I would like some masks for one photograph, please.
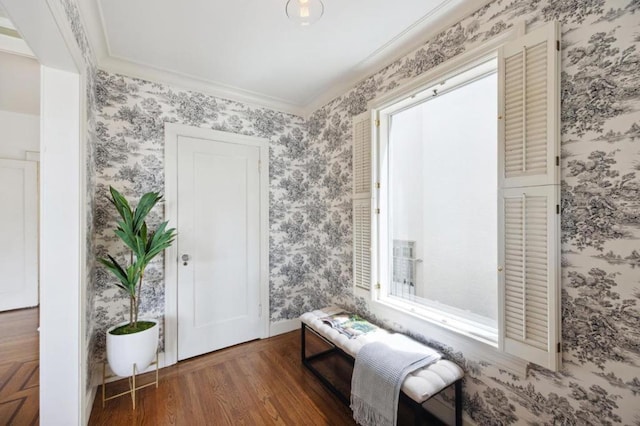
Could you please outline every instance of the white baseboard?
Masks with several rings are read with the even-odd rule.
[[[90,390],[86,399],[84,415],[83,424],[86,425],[88,424],[92,411],[92,410],[97,393],[97,386],[92,386]]]
[[[293,331],[299,329],[301,325],[301,322],[299,318],[285,320],[272,323],[270,325],[270,331],[269,336],[271,337]]]
[[[454,407],[446,403],[440,397],[436,396],[426,401],[424,405],[428,412],[447,424],[455,424],[455,411]],[[463,412],[463,426],[477,426],[470,417]]]

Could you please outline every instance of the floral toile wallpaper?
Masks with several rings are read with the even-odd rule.
[[[367,102],[452,57],[474,47],[521,20],[533,25],[556,19],[562,23],[562,116],[563,370],[557,374],[531,365],[526,376],[515,376],[484,360],[472,359],[441,342],[430,341],[466,368],[465,411],[478,425],[640,425],[640,245],[640,81],[640,1],[634,0],[496,0],[438,35],[412,53],[386,67],[312,114],[306,122],[303,118],[96,70],[74,0],[61,0],[88,66],[88,163],[89,221],[94,237],[87,245],[91,258],[112,250],[114,240],[111,231],[114,217],[106,199],[108,185],[114,185],[130,196],[163,189],[163,124],[168,121],[270,138],[270,297],[272,321],[295,318],[303,312],[332,303],[350,305],[364,313],[368,312],[366,300],[353,298],[351,270],[351,118],[365,110]],[[125,301],[109,283],[110,277],[88,258],[92,280],[87,293],[88,315],[93,315],[88,328],[94,347],[95,361],[102,359],[104,329],[124,317]],[[164,303],[162,259],[152,264],[143,311],[161,319]],[[408,331],[416,337],[429,341],[416,330]]]
[[[270,142],[270,269],[271,314],[273,319],[286,318],[304,296],[305,278],[295,274],[295,265],[303,263],[305,257],[304,222],[311,203],[302,178],[309,166],[308,143],[303,118],[262,108],[255,108],[233,101],[221,99],[199,93],[180,90],[160,84],[98,71],[96,90],[97,116],[96,130],[98,139],[95,155],[96,176],[94,222],[96,255],[103,256],[122,247],[114,235],[115,212],[107,198],[109,185],[113,185],[127,196],[136,199],[149,190],[164,192],[164,123],[169,122],[209,128],[216,130],[268,138]],[[114,280],[105,269],[98,266],[94,280],[95,286],[94,318],[96,326],[95,359],[101,361],[104,350],[104,333],[109,326],[124,319],[129,304],[117,288],[110,283]],[[161,320],[164,310],[164,280],[163,259],[160,255],[151,265],[145,276],[141,313]],[[163,206],[153,212],[150,220],[160,221],[163,217]]]
[[[324,202],[320,222],[307,215],[298,228],[306,232],[305,255],[294,270],[309,283],[290,316],[324,305],[329,294],[333,301],[369,314],[365,299],[354,300],[351,290],[351,241],[350,133],[352,117],[365,111],[367,102],[450,58],[468,50],[524,19],[529,26],[555,20],[562,22],[562,264],[563,369],[558,374],[530,365],[525,378],[511,374],[484,360],[469,359],[444,343],[431,341],[466,369],[464,410],[478,425],[640,425],[640,222],[640,2],[636,0],[496,0],[440,34],[409,55],[394,62],[312,114],[307,123],[310,150],[317,174],[310,171],[301,181],[316,200]],[[430,341],[417,330],[407,330],[419,339]],[[389,319],[376,319],[394,326]]]

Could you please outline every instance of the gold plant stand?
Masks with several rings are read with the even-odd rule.
[[[136,364],[133,364],[132,371],[132,376],[128,377],[129,386],[129,390],[113,395],[107,397],[106,392],[106,380],[117,377],[117,375],[111,375],[107,376],[106,371],[107,361],[103,361],[102,378],[102,406],[105,407],[105,402],[126,395],[130,394],[132,399],[133,411],[136,407],[136,391],[154,385],[158,388],[159,365],[158,360],[158,351],[156,351],[156,358],[154,362],[149,365],[151,366],[155,365],[155,380],[146,384],[137,386],[136,383],[136,375],[140,374],[137,370]]]

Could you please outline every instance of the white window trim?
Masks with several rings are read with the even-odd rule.
[[[370,307],[371,312],[376,316],[389,319],[399,331],[419,332],[424,338],[438,342],[450,348],[456,352],[462,352],[466,360],[483,361],[488,362],[511,373],[522,377],[526,375],[528,362],[524,360],[501,351],[496,346],[481,339],[475,334],[461,332],[459,328],[454,328],[452,323],[437,322],[429,319],[420,314],[400,309],[397,305],[372,300]]]
[[[456,315],[455,308],[440,307],[435,303],[419,303],[389,295],[387,278],[390,272],[385,262],[380,260],[389,258],[389,245],[380,240],[379,236],[388,234],[388,201],[385,189],[388,178],[381,175],[388,170],[388,166],[379,155],[388,150],[389,117],[402,110],[416,105],[433,96],[432,92],[433,86],[446,90],[446,85],[440,84],[453,72],[458,74],[497,57],[497,51],[487,53],[482,51],[481,56],[476,58],[462,66],[445,70],[439,76],[438,80],[434,85],[432,79],[428,83],[406,97],[404,101],[396,102],[384,108],[374,109],[379,125],[377,129],[377,148],[374,161],[377,179],[383,190],[374,192],[373,199],[373,208],[380,210],[373,218],[372,233],[375,237],[374,252],[372,258],[375,267],[372,272],[372,277],[377,286],[372,295],[372,303],[379,303],[393,309],[407,312],[434,324],[474,339],[497,348],[499,344],[498,325],[497,317],[495,327],[484,326],[474,321],[467,315]],[[453,87],[460,87],[456,82]],[[496,287],[498,282],[496,278]]]
[[[375,248],[376,255],[372,256],[371,262],[373,291],[369,292],[357,288],[354,294],[371,299],[371,309],[374,314],[391,319],[401,328],[412,330],[420,330],[429,338],[437,340],[464,352],[467,358],[489,361],[513,373],[520,375],[525,373],[528,362],[498,350],[498,330],[480,325],[458,315],[394,297],[382,296],[381,279],[378,250]],[[440,65],[392,91],[371,101],[368,106],[371,116],[372,124],[378,122],[379,126],[373,126],[372,175],[372,188],[376,188],[375,182],[379,182],[380,166],[380,147],[378,141],[381,135],[389,131],[384,120],[380,120],[380,112],[398,103],[402,98],[407,98],[407,105],[414,104],[431,95],[427,91],[439,84],[449,76],[466,68],[471,68],[497,56],[499,48],[509,42],[517,39],[525,34],[525,23],[521,22],[491,40]],[[378,247],[380,222],[378,215],[374,214],[372,220],[372,247]],[[380,206],[381,191],[374,191],[372,210]]]
[[[436,87],[442,87],[441,82],[454,74],[458,74],[460,70],[469,69],[497,57],[498,49],[507,42],[515,40],[524,34],[525,26],[522,22],[488,42],[474,49],[448,61],[431,70],[407,84],[383,96],[372,101],[369,105],[373,120],[379,120],[379,127],[374,129],[374,140],[380,142],[375,144],[372,154],[374,167],[372,175],[374,180],[380,181],[380,154],[386,143],[386,137],[380,136],[388,134],[387,120],[381,119],[381,114],[389,115],[401,108],[418,103],[431,96],[431,88]],[[439,309],[431,308],[415,303],[385,296],[384,288],[377,288],[372,293],[372,301],[399,310],[409,312],[429,322],[473,338],[497,348],[498,344],[497,330],[489,331],[487,327],[482,327],[463,317]],[[374,283],[383,283],[380,263],[377,259],[383,257],[385,253],[372,256],[372,277]],[[373,247],[379,247],[380,231],[381,226],[379,217],[374,217],[372,222]],[[379,191],[373,195],[375,207],[381,207],[384,195]],[[399,105],[398,101],[404,98],[406,105]]]
[[[498,49],[508,42],[515,40],[525,35],[525,30],[526,26],[524,22],[519,22],[487,42],[482,43],[481,45],[450,59],[406,83],[374,99],[368,103],[368,110],[373,111],[380,110],[398,102],[400,99],[412,96],[421,92],[427,87],[440,83],[443,79],[443,77],[465,67],[471,68],[475,64],[479,64],[491,56],[497,56]],[[375,115],[372,111],[372,118],[375,119]]]
[[[426,320],[498,348],[499,340],[497,317],[495,327],[484,326],[472,320],[470,315],[456,314],[454,308],[438,307],[436,303],[417,303],[388,295],[386,278],[390,275],[385,263],[378,260],[388,258],[390,247],[386,244],[382,244],[382,236],[389,232],[388,226],[385,222],[389,220],[387,191],[379,191],[374,197],[374,204],[381,212],[373,218],[372,233],[376,235],[377,249],[372,257],[376,259],[377,268],[372,273],[376,283],[380,283],[380,288],[372,294],[374,302],[380,303],[416,314]],[[446,69],[442,70],[434,84],[432,80],[404,99],[384,108],[374,109],[380,124],[377,137],[376,163],[378,180],[384,190],[388,178],[381,175],[384,171],[388,171],[389,164],[382,164],[383,158],[382,153],[388,149],[389,117],[403,110],[417,105],[433,96],[433,88],[441,93],[458,88],[461,83],[455,76],[496,59],[498,54],[497,48],[487,53],[483,50],[477,56],[458,67],[453,67],[447,64]],[[479,69],[476,76],[465,76],[462,85],[487,75],[487,70]],[[497,72],[497,62],[494,67],[490,68],[492,74]],[[496,276],[496,287],[499,282]]]

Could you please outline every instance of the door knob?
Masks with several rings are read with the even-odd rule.
[[[190,256],[187,254],[183,254],[181,258],[183,262],[183,265],[186,266],[188,265],[188,261],[190,260]]]

